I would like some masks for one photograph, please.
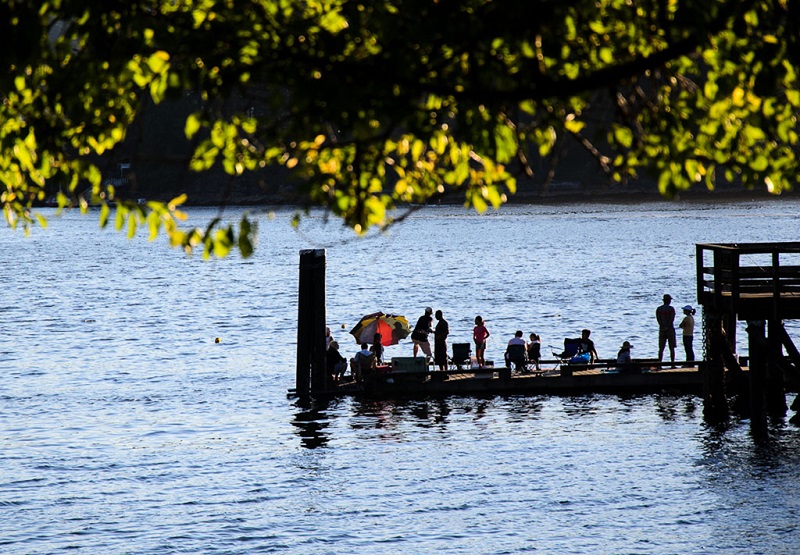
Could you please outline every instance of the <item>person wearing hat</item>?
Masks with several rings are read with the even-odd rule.
[[[659,349],[658,360],[663,361],[663,352],[666,345],[669,344],[670,354],[670,358],[674,368],[675,356],[676,336],[674,327],[675,309],[671,305],[672,297],[668,294],[663,295],[663,304],[656,309],[656,316],[659,326]]]
[[[682,332],[683,343],[686,355],[686,362],[693,362],[695,359],[693,348],[693,332],[695,323],[693,317],[696,312],[691,305],[687,305],[682,308],[685,316],[678,326],[681,328]]]
[[[632,359],[630,351],[633,347],[629,341],[624,341],[618,353],[617,358],[617,363],[620,364],[630,363]]]
[[[632,364],[631,350],[634,346],[627,340],[623,342],[618,353],[616,362],[618,370],[623,373],[629,373],[633,371],[634,367]]]
[[[420,348],[429,359],[433,356],[428,338],[428,335],[432,332],[433,322],[433,309],[430,307],[426,307],[424,314],[419,318],[411,335],[412,340],[414,345],[413,352],[414,357],[416,357]]]

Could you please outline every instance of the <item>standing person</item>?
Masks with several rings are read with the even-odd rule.
[[[437,322],[434,332],[434,363],[439,366],[439,370],[444,372],[447,368],[448,361],[447,348],[447,338],[449,334],[449,323],[443,318],[443,314],[441,310],[437,310],[435,314]]]
[[[594,343],[590,338],[591,331],[588,329],[583,329],[582,332],[581,337],[579,340],[579,353],[589,353],[589,363],[593,363],[599,359]]]
[[[330,327],[326,327],[325,340],[326,338],[326,351],[329,349],[331,344],[334,340]]]
[[[686,355],[686,362],[694,362],[695,358],[693,347],[693,332],[695,323],[694,320],[694,315],[696,312],[691,305],[687,305],[682,308],[684,315],[684,317],[679,326],[682,330],[683,343]]]
[[[378,333],[374,334],[373,343],[370,349],[375,355],[377,365],[383,364],[383,358],[384,348],[382,344],[382,334]]]
[[[426,307],[424,314],[419,318],[411,335],[414,346],[413,352],[415,358],[420,348],[429,359],[433,356],[428,339],[428,335],[432,332],[433,320],[432,316],[433,310],[431,307]]]
[[[659,347],[658,360],[662,362],[664,349],[667,343],[669,344],[670,358],[674,368],[675,355],[676,337],[674,326],[675,310],[671,305],[672,297],[668,294],[663,295],[663,304],[656,309],[656,318],[659,325]]]
[[[539,371],[539,362],[541,354],[541,341],[539,336],[535,333],[531,333],[529,337],[530,341],[527,348],[529,361],[532,361],[535,365],[535,370]]]
[[[485,358],[484,358],[486,346],[486,342],[490,334],[481,316],[479,314],[475,319],[475,326],[473,332],[473,337],[476,347],[476,357],[479,367],[483,367],[485,364]]]

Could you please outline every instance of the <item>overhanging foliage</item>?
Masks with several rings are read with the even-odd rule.
[[[392,223],[388,211],[401,203],[420,203],[445,192],[458,191],[477,210],[500,206],[515,189],[517,171],[532,172],[531,158],[557,160],[556,149],[571,140],[589,151],[611,181],[623,182],[647,171],[657,176],[661,192],[668,197],[699,183],[712,189],[720,178],[779,193],[797,182],[797,134],[800,1],[669,0],[634,2],[622,0],[577,1],[397,0],[365,2],[345,0],[270,1],[172,0],[84,2],[76,0],[28,1],[1,0],[0,17],[12,25],[1,41],[0,176],[4,214],[10,225],[45,223],[32,209],[55,184],[62,207],[87,183],[102,206],[101,224],[110,220],[108,202],[115,201],[117,227],[148,225],[153,237],[164,231],[174,245],[224,256],[232,247],[250,255],[255,229],[246,218],[235,229],[213,221],[206,229],[181,230],[180,200],[143,206],[117,197],[91,160],[118,146],[145,105],[192,94],[203,102],[185,121],[185,136],[196,143],[190,169],[201,172],[219,165],[232,176],[279,164],[298,176],[308,200],[331,210],[357,232]]]

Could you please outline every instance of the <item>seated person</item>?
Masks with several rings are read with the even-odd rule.
[[[339,344],[335,341],[331,341],[326,352],[326,369],[331,376],[334,382],[340,381],[347,368],[347,361],[339,352]]]
[[[530,341],[527,347],[527,356],[529,361],[534,363],[537,371],[539,370],[539,362],[541,354],[541,344],[540,337],[534,333],[530,333]]]
[[[523,332],[519,330],[515,332],[515,336],[509,341],[505,355],[507,367],[513,364],[516,370],[520,372],[524,371],[527,360],[527,346],[525,341],[522,336]]]
[[[595,363],[599,358],[593,342],[590,338],[591,331],[588,329],[583,329],[581,337],[579,341],[579,353],[589,353],[589,363]]]
[[[624,373],[632,373],[638,370],[636,366],[632,364],[631,350],[633,347],[629,341],[624,341],[618,353],[616,362],[619,372]]]
[[[361,343],[361,349],[351,360],[351,372],[357,381],[361,381],[364,375],[371,373],[376,365],[376,361],[374,353],[369,349],[369,345],[366,343]]]

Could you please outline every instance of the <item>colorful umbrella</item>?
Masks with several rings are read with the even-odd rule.
[[[354,337],[357,343],[373,343],[375,333],[381,333],[381,342],[383,346],[387,346],[396,344],[410,334],[410,329],[407,319],[403,316],[377,312],[363,317],[350,332]]]

